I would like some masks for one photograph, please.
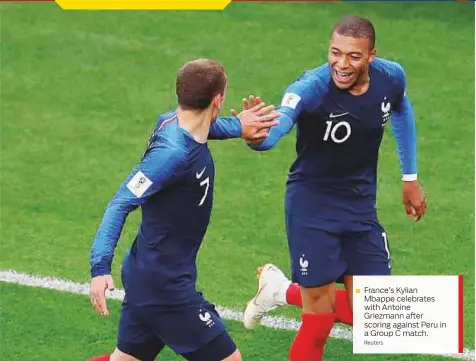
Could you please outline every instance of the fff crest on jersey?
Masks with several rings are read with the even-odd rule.
[[[392,103],[388,102],[386,97],[385,96],[381,104],[382,118],[382,127],[386,125],[386,123],[390,120],[391,104]]]

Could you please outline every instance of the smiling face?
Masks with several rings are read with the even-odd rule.
[[[344,90],[357,94],[365,91],[369,83],[369,66],[375,57],[376,53],[375,48],[375,30],[373,25],[368,19],[353,15],[349,15],[343,17],[338,21],[333,29],[329,47],[328,56],[333,81],[338,88]]]
[[[332,78],[336,86],[340,89],[349,89],[365,82],[368,76],[368,68],[375,56],[375,49],[372,49],[369,38],[365,37],[356,37],[339,34],[337,31],[334,31],[330,43],[328,57],[328,61],[331,67]]]

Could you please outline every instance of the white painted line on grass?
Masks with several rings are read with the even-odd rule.
[[[89,284],[85,283],[77,283],[69,280],[65,280],[52,277],[45,277],[35,276],[11,270],[0,270],[0,281],[27,286],[36,287],[83,295],[89,295]],[[262,326],[266,327],[292,331],[298,330],[300,325],[299,321],[285,317],[265,316],[262,321]],[[242,321],[243,317],[243,312],[238,310],[229,309],[218,305],[217,309],[223,319],[237,321]],[[331,337],[348,340],[352,341],[352,331],[346,328],[334,327],[331,333]],[[475,351],[465,348],[463,354],[439,354],[439,356],[444,356],[456,359],[475,360]],[[124,294],[124,290],[115,290],[111,292],[108,290],[107,298],[122,301]]]

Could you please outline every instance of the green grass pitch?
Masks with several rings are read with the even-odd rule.
[[[260,95],[267,103],[279,103],[283,89],[302,72],[325,62],[329,35],[334,22],[344,14],[355,13],[370,17],[376,25],[378,54],[401,62],[409,78],[408,88],[417,116],[419,172],[428,200],[428,214],[418,225],[407,219],[401,201],[401,183],[395,143],[390,131],[386,134],[380,154],[378,207],[382,224],[386,227],[393,255],[394,274],[410,275],[465,275],[465,348],[474,349],[474,50],[474,3],[359,2],[355,3],[233,3],[222,12],[159,12],[63,11],[53,3],[1,3],[1,238],[0,269],[12,269],[38,275],[59,277],[81,282],[89,281],[89,248],[108,200],[141,156],[157,115],[175,106],[175,72],[184,62],[197,57],[219,58],[228,70],[229,84],[226,108],[239,107],[241,98],[249,94]],[[270,261],[290,272],[284,228],[283,203],[285,177],[294,155],[294,131],[266,154],[249,151],[241,140],[211,142],[216,165],[216,199],[210,227],[199,257],[199,287],[211,301],[230,308],[241,309],[256,290],[255,267]],[[2,361],[80,361],[113,348],[120,303],[111,301],[112,316],[104,320],[93,313],[87,297],[0,283],[2,298]],[[240,323],[228,322],[246,360],[287,361],[288,347],[295,333],[264,328],[246,332]],[[353,355],[351,341],[331,339],[324,360],[381,360],[381,356]],[[116,252],[114,274],[118,287],[120,262],[133,237],[140,219],[138,212],[129,217]],[[384,358],[397,361],[415,360],[436,361],[442,357],[402,355]],[[298,310],[288,307],[273,314],[297,318]],[[177,360],[169,351],[160,360]]]

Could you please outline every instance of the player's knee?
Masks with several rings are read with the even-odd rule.
[[[140,360],[134,357],[123,352],[116,348],[112,355],[110,357],[110,361],[140,361]]]
[[[243,361],[240,351],[237,349],[235,352],[223,360],[224,361]]]
[[[335,302],[335,284],[330,284],[324,286],[308,288],[302,288],[303,312],[306,313],[330,313],[334,312]]]

